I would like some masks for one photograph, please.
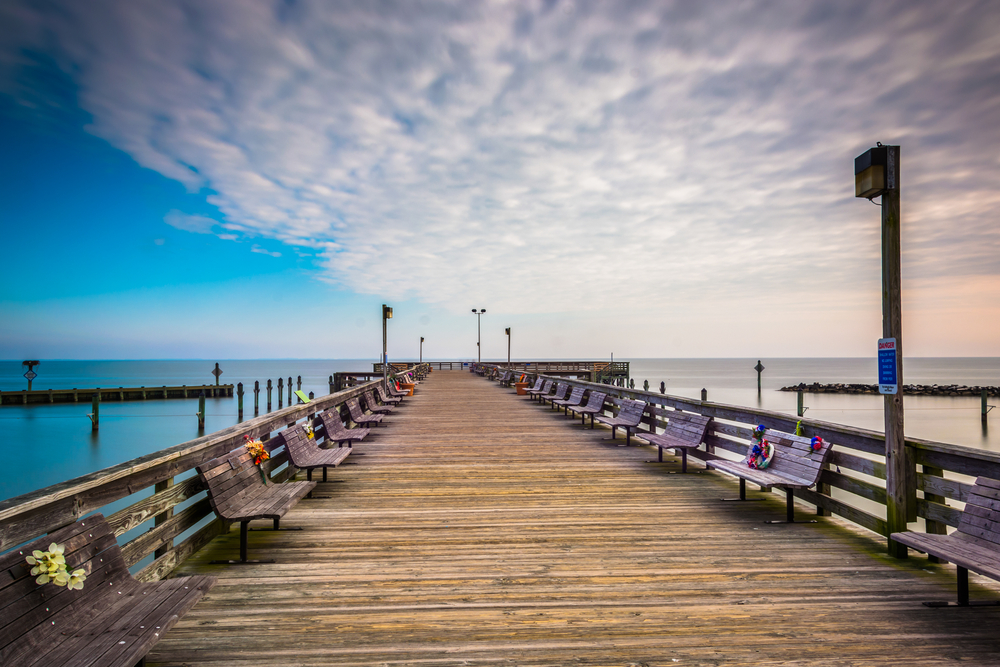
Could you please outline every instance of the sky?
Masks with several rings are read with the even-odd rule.
[[[965,1],[643,1],[435,2],[3,0],[0,11],[0,359],[378,358],[381,348],[381,303],[395,309],[387,330],[389,358],[416,358],[422,336],[424,358],[474,359],[481,324],[483,358],[506,357],[508,326],[514,358],[873,356],[881,333],[880,208],[854,196],[853,159],[878,142],[901,146],[903,352],[908,356],[1000,356],[1000,3]]]

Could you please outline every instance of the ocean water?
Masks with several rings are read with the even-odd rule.
[[[90,403],[0,407],[0,427],[5,439],[4,456],[7,470],[24,472],[0,476],[0,501],[190,440],[237,423],[237,398],[207,399],[205,432],[197,431],[197,399],[155,399],[142,402],[102,402],[100,431],[93,433],[89,421]],[[647,379],[653,391],[664,381],[668,394],[698,399],[702,388],[708,389],[708,400],[795,414],[796,393],[777,391],[780,387],[805,382],[875,382],[875,359],[763,359],[762,392],[757,395],[755,359],[628,359],[637,388]],[[35,389],[46,389],[211,384],[215,361],[44,361],[36,369]],[[1000,451],[1000,422],[991,430],[981,424],[979,397],[908,397],[904,398],[906,435],[985,449]],[[341,371],[371,372],[373,360],[219,360],[223,383],[245,383],[244,418],[253,417],[253,382],[302,376],[302,391],[327,394],[329,375]],[[1000,358],[917,358],[904,360],[904,383],[939,384],[1000,385]],[[882,400],[881,396],[806,395],[807,417],[882,431]],[[26,389],[20,361],[0,361],[0,391]],[[266,398],[261,389],[261,412],[265,412]],[[1000,411],[993,411],[991,420],[1000,419]]]

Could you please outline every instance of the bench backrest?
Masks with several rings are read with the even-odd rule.
[[[285,429],[272,440],[280,440],[285,446],[292,464],[296,466],[307,461],[309,456],[313,454],[318,447],[314,440],[309,439],[301,425],[295,425]]]
[[[619,413],[616,419],[633,426],[638,425],[642,417],[646,404],[645,402],[625,398],[627,399],[622,399]]]
[[[816,483],[821,473],[830,450],[830,443],[825,440],[819,450],[813,451],[810,438],[773,430],[767,430],[763,438],[774,446],[774,456],[767,469],[768,472],[774,472],[800,481],[810,486]]]
[[[582,401],[582,397],[585,390],[583,387],[574,387],[572,390],[568,400],[571,405],[578,405]]]
[[[67,639],[78,627],[91,620],[95,611],[86,601],[104,593],[110,583],[122,582],[131,578],[112,530],[101,514],[94,514],[0,556],[0,665],[27,664],[41,646],[48,647]],[[69,573],[82,568],[88,574],[82,590],[70,590],[50,584],[37,584],[25,559],[35,550],[47,551],[52,542],[65,546],[64,556]],[[62,614],[67,615],[58,622],[51,620]],[[70,615],[79,621],[75,627]]]
[[[342,421],[339,412],[335,409],[331,409],[318,414],[324,427],[327,441],[336,441],[338,436],[345,435],[347,430]]]
[[[668,421],[664,429],[664,434],[682,441],[701,444],[704,440],[711,417],[704,415],[675,410],[668,413]]]
[[[569,390],[569,385],[564,383],[557,383],[556,386],[555,392],[550,398],[553,400],[564,400]]]
[[[589,409],[595,409],[602,408],[606,399],[607,393],[591,391],[589,395],[588,402],[586,406]]]
[[[372,390],[368,390],[363,393],[366,403],[369,408],[374,411],[379,405],[375,398],[374,394]]]
[[[359,417],[364,416],[357,398],[349,398],[346,402],[351,415],[355,420]]]
[[[1000,480],[983,477],[979,477],[969,494],[964,511],[958,528],[958,532],[983,546],[995,548],[1000,544]]]
[[[266,488],[258,468],[253,462],[251,454],[241,445],[239,448],[196,467],[197,471],[208,488],[208,496],[213,510],[223,517],[233,515],[232,508],[241,506],[243,497],[248,490]],[[266,450],[271,451],[271,441],[264,444]]]
[[[535,383],[531,390],[534,391],[541,389],[542,386],[544,381],[541,377],[537,378]]]
[[[553,382],[550,380],[545,380],[542,386],[541,391],[543,395],[547,395],[551,391]]]

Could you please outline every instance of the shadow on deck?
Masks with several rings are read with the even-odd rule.
[[[735,494],[736,481],[716,473],[677,475],[679,459],[657,464],[651,447],[614,447],[608,430],[583,430],[576,422],[465,371],[438,371],[368,440],[318,490],[329,499],[303,500],[281,523],[304,528],[301,532],[251,532],[250,557],[277,559],[272,565],[212,566],[210,559],[234,557],[238,550],[238,526],[184,563],[181,574],[212,573],[221,581],[149,654],[149,665],[363,665],[413,663],[425,665],[799,665],[1000,664],[999,608],[928,609],[920,601],[954,598],[954,570],[929,565],[922,555],[897,563],[882,555],[885,543],[835,519],[790,526],[763,524],[764,519],[784,516],[781,498],[751,503],[720,503],[718,498]]]

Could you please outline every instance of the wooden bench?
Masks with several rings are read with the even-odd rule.
[[[564,413],[568,414],[568,408],[572,406],[577,406],[581,404],[585,390],[583,387],[573,387],[570,395],[568,399],[552,400],[552,405],[559,407],[563,407]]]
[[[540,391],[543,385],[544,381],[540,376],[536,380],[534,385],[530,388],[526,388],[525,391],[529,396],[532,395],[531,392],[536,392]]]
[[[247,534],[249,521],[260,519],[273,519],[273,530],[279,530],[279,521],[296,503],[312,491],[317,483],[312,481],[264,484],[260,472],[243,446],[224,455],[198,466],[197,471],[206,485],[211,506],[218,516],[225,521],[239,521],[241,525],[240,538],[240,561],[212,561],[232,564],[261,563],[274,561],[247,561]]]
[[[619,414],[615,417],[597,416],[597,421],[612,426],[612,440],[615,440],[615,433],[617,428],[621,427],[626,429],[627,437],[626,446],[630,446],[631,432],[633,428],[637,427],[642,417],[646,404],[645,402],[625,398],[621,400],[621,404]]]
[[[930,534],[912,532],[892,533],[889,538],[904,545],[955,564],[957,569],[957,603],[941,602],[924,602],[928,606],[970,606],[968,574],[969,570],[1000,581],[1000,480],[983,477],[979,477],[969,494],[957,530],[950,535]],[[1000,600],[977,601],[970,604],[977,606],[1000,605]]]
[[[570,410],[581,415],[581,423],[585,426],[585,419],[589,414],[592,428],[594,428],[594,415],[604,412],[604,403],[608,395],[603,392],[596,392],[591,390],[589,394],[588,401],[586,405],[582,407],[576,406],[568,406]]]
[[[663,433],[645,432],[637,431],[636,435],[657,447],[658,455],[658,461],[662,462],[663,449],[680,450],[682,457],[682,473],[687,473],[687,456],[689,448],[697,448],[703,443],[711,418],[704,415],[689,413],[676,410],[669,413],[668,420]]]
[[[7,667],[34,665],[53,667],[73,664],[99,667],[144,665],[144,657],[156,643],[218,580],[212,576],[191,576],[152,582],[138,582],[130,575],[113,532],[101,514],[94,514],[0,556],[0,665]],[[83,569],[87,574],[81,591],[48,584],[37,584],[25,560],[34,550],[47,551],[51,543],[62,544],[68,572]]]
[[[370,428],[363,428],[347,429],[341,419],[339,412],[335,409],[331,409],[319,414],[319,417],[323,425],[327,442],[335,442],[339,444],[347,442],[349,446],[355,441],[362,441],[370,432]]]
[[[774,487],[783,488],[786,493],[786,521],[770,521],[766,523],[794,523],[794,501],[793,490],[797,488],[809,488],[816,484],[823,470],[830,451],[830,443],[824,441],[819,450],[813,450],[810,438],[767,429],[763,438],[774,446],[774,456],[768,467],[763,470],[749,468],[745,459],[741,461],[733,461],[718,459],[708,461],[706,466],[738,477],[740,481],[740,500],[746,500],[746,481],[748,480],[766,489]]]
[[[283,441],[288,452],[290,461],[297,468],[307,470],[307,480],[312,481],[312,471],[317,468],[322,468],[323,474],[322,481],[327,482],[327,467],[336,467],[346,459],[353,450],[350,446],[346,447],[320,448],[318,443],[314,439],[310,439],[301,426],[296,425],[281,432],[277,437]]]
[[[402,396],[398,396],[389,394],[387,389],[381,384],[376,385],[376,392],[379,400],[384,404],[395,406],[401,404],[403,400]]]
[[[366,415],[361,408],[357,398],[352,398],[345,401],[352,419],[356,425],[371,424],[376,425],[381,422],[383,418],[383,414],[374,414]]]
[[[568,384],[562,383],[555,383],[555,391],[550,395],[543,395],[541,396],[543,404],[546,400],[547,401],[554,406],[554,401],[559,400],[565,400],[570,388]]]
[[[395,406],[390,405],[380,405],[376,399],[372,390],[366,390],[363,394],[368,410],[374,414],[388,414],[392,412]]]
[[[544,380],[541,388],[537,390],[533,389],[527,391],[528,395],[532,397],[541,397],[546,395],[550,393],[552,388],[553,382],[550,380]]]

